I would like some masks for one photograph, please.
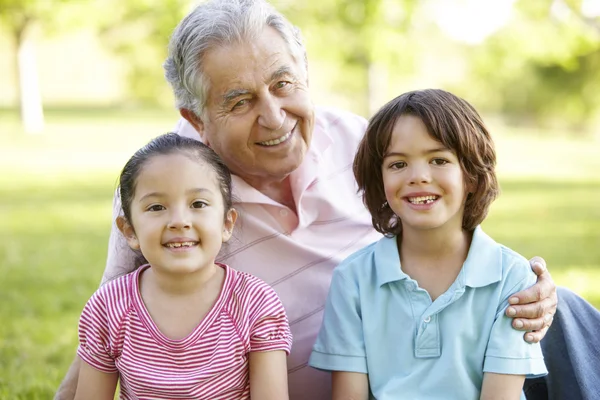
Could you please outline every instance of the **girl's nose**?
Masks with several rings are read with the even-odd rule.
[[[168,225],[168,228],[173,230],[178,229],[189,229],[191,226],[191,220],[189,216],[189,212],[187,210],[183,210],[173,209],[171,213],[170,218]]]

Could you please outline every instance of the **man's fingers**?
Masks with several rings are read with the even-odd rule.
[[[524,340],[530,343],[539,343],[546,334],[548,329],[548,327],[544,327],[544,328],[538,331],[524,333]]]
[[[541,318],[545,315],[549,313],[554,314],[556,310],[555,303],[555,299],[551,297],[535,303],[522,305],[512,305],[507,308],[506,313],[507,316],[513,318],[534,319]]]
[[[548,271],[546,271],[538,276],[537,283],[527,289],[513,295],[509,300],[509,304],[526,304],[538,302],[543,299],[556,298],[555,291],[556,291],[556,287]]]
[[[529,260],[531,267],[535,274],[539,276],[546,272],[547,270],[546,263],[544,259],[538,256],[536,256]]]

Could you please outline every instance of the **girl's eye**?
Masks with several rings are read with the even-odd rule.
[[[392,169],[397,169],[395,170],[401,169],[405,167],[406,167],[406,162],[402,161],[398,161],[391,164],[389,168]]]
[[[448,161],[444,159],[440,158],[436,158],[432,160],[432,164],[435,165],[444,165],[448,163]]]
[[[208,205],[207,203],[203,201],[197,200],[198,201],[194,201],[191,206],[193,208],[203,208],[207,206]]]
[[[154,204],[156,205],[152,205],[146,209],[148,210],[146,211],[158,212],[156,211],[161,211],[165,209],[165,207],[159,204]]]

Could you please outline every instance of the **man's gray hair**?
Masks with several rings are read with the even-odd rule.
[[[270,26],[278,32],[286,43],[293,58],[299,62],[303,62],[307,74],[306,53],[299,29],[293,26],[287,19],[264,0],[211,0],[198,6],[178,24],[170,40],[168,56],[164,64],[165,76],[173,89],[177,109],[189,109],[198,116],[203,116],[209,89],[209,82],[203,71],[202,64],[205,54],[216,46],[235,44],[257,38],[266,26]]]

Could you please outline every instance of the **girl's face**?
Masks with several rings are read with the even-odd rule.
[[[127,225],[123,231],[131,247],[140,250],[153,268],[174,273],[190,273],[213,264],[222,244],[230,238],[237,214],[233,209],[229,210],[226,219],[222,195],[218,184],[217,175],[211,166],[201,161],[195,161],[182,154],[154,156],[144,164],[137,178],[135,192],[131,207],[131,222],[133,227]]]
[[[400,116],[394,126],[390,143],[383,160],[382,171],[384,190],[388,204],[401,221],[403,232],[414,230],[426,230],[444,227],[461,229],[466,198],[466,188],[462,170],[456,154],[431,136],[420,118],[410,115]]]

